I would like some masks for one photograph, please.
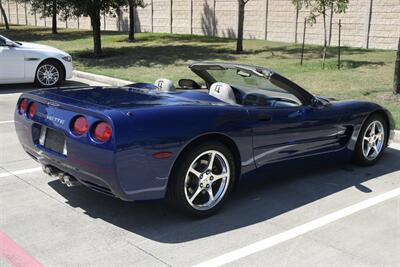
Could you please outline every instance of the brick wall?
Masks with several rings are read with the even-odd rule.
[[[136,25],[136,31],[143,32],[189,33],[204,35],[228,37],[235,37],[237,32],[237,13],[238,5],[237,0],[147,0],[148,5],[144,8],[138,8],[135,15]],[[397,41],[400,35],[400,0],[350,0],[349,8],[345,14],[334,14],[332,21],[332,36],[331,40],[333,45],[337,44],[338,34],[338,20],[342,20],[342,44],[348,46],[393,49],[397,48]],[[296,22],[296,9],[290,0],[252,0],[246,5],[245,18],[245,38],[254,39],[265,39],[274,41],[293,42],[297,39],[302,41],[304,17],[308,15],[308,10],[298,11],[298,18]],[[51,19],[32,14],[28,6],[17,4],[13,1],[1,0],[11,23],[45,26],[51,26]],[[109,30],[127,30],[129,23],[127,9],[123,7],[118,16],[110,16],[102,17],[102,29]],[[318,17],[316,25],[311,26],[307,25],[306,36],[306,43],[323,44],[323,28],[322,17]],[[90,29],[90,19],[81,16],[78,23],[77,19],[71,19],[66,22],[59,22],[59,27]],[[327,16],[327,24],[328,30],[330,18]],[[0,23],[3,19],[0,15]]]

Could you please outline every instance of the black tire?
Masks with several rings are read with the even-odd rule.
[[[207,142],[196,144],[185,151],[180,157],[177,162],[173,172],[170,178],[168,190],[168,198],[171,204],[178,210],[191,217],[202,218],[210,216],[216,213],[223,205],[230,195],[234,186],[237,168],[235,164],[234,156],[227,146],[219,142],[211,141],[207,141]],[[225,193],[219,198],[219,202],[209,209],[201,210],[194,208],[187,199],[185,191],[188,190],[185,184],[187,172],[196,158],[206,152],[211,151],[217,151],[223,155],[229,165],[230,174]],[[206,192],[202,192],[198,195],[202,198],[201,194]],[[199,178],[199,183],[201,182]]]
[[[374,114],[368,118],[363,125],[360,131],[354,153],[354,163],[361,166],[371,166],[377,163],[380,159],[386,147],[388,139],[389,134],[387,129],[388,129],[387,121],[382,115],[378,114]],[[374,122],[379,122],[382,124],[384,133],[383,144],[382,148],[379,153],[375,158],[371,159],[369,159],[364,155],[363,150],[364,142],[363,144],[365,134],[368,129],[368,127]]]
[[[56,60],[45,60],[39,65],[35,73],[35,84],[36,86],[44,88],[55,87],[59,86],[61,82],[62,82],[65,80],[65,76],[64,69],[60,62],[59,62]],[[45,66],[46,65],[51,66],[55,68],[58,72],[59,76],[58,81],[53,84],[47,85],[41,82],[39,78],[38,80],[38,73],[41,67]]]

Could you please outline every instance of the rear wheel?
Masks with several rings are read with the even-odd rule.
[[[46,60],[39,65],[36,71],[35,78],[35,82],[38,86],[43,87],[51,87],[58,86],[60,82],[64,80],[64,78],[63,69],[60,63],[54,60]]]
[[[363,166],[370,166],[375,164],[379,160],[382,155],[386,145],[387,141],[387,123],[385,119],[380,115],[373,115],[365,122],[360,132],[356,147],[355,152],[354,158],[356,163]]]
[[[236,169],[233,156],[230,150],[224,145],[218,142],[207,142],[193,147],[184,154],[177,163],[177,166],[171,178],[169,189],[169,196],[170,200],[174,206],[188,215],[196,217],[206,217],[215,213],[223,204],[230,194],[232,190],[236,173]]]

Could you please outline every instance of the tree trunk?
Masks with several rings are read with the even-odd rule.
[[[325,68],[325,64],[327,51],[327,35],[326,18],[326,10],[324,5],[323,10],[323,18],[324,34],[324,44],[322,56],[323,58],[322,68],[324,69]]]
[[[133,0],[129,0],[129,32],[128,41],[130,42],[134,42],[135,40],[135,24],[134,9],[134,5]]]
[[[237,0],[239,1],[238,16],[238,30],[237,43],[236,52],[239,53],[243,52],[243,39],[244,23],[244,19],[245,5],[244,0]]]
[[[0,9],[3,19],[4,17],[4,21],[6,29],[6,30],[10,30],[10,29],[7,16],[6,15],[5,11],[0,1]]]
[[[94,52],[95,55],[98,56],[102,54],[101,39],[101,24],[100,19],[101,21],[100,14],[100,10],[97,10],[97,12],[95,11],[90,14],[91,23],[92,27],[93,36]]]
[[[52,34],[56,34],[58,33],[57,30],[57,0],[53,0],[52,3]]]
[[[328,46],[331,46],[332,34],[333,19],[334,13],[334,7],[332,2],[330,9],[330,13],[329,26],[329,33]]]
[[[399,37],[398,46],[396,61],[395,66],[394,83],[394,94],[400,94],[400,39]]]

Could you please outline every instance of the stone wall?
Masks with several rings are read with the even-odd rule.
[[[147,0],[148,5],[144,8],[137,8],[136,13],[136,31],[141,32],[156,32],[194,34],[228,37],[235,37],[237,32],[237,18],[238,0]],[[332,21],[332,28],[331,41],[334,46],[338,41],[338,23],[340,19],[342,23],[342,44],[347,46],[392,49],[397,48],[397,41],[400,35],[400,0],[350,0],[349,8],[345,14],[334,14]],[[245,22],[245,38],[289,42],[301,41],[303,37],[304,19],[308,14],[307,10],[297,11],[290,0],[252,0],[246,5]],[[11,23],[44,26],[51,26],[51,19],[30,13],[29,5],[17,4],[11,0],[1,0]],[[127,10],[122,8],[118,16],[102,16],[102,30],[128,30],[128,17]],[[306,43],[323,44],[323,23],[320,16],[312,27],[307,24],[306,37]],[[69,20],[65,22],[59,22],[59,27],[90,29],[90,20],[85,17]],[[327,27],[329,30],[330,20],[327,16]],[[0,23],[4,20],[0,14]]]

